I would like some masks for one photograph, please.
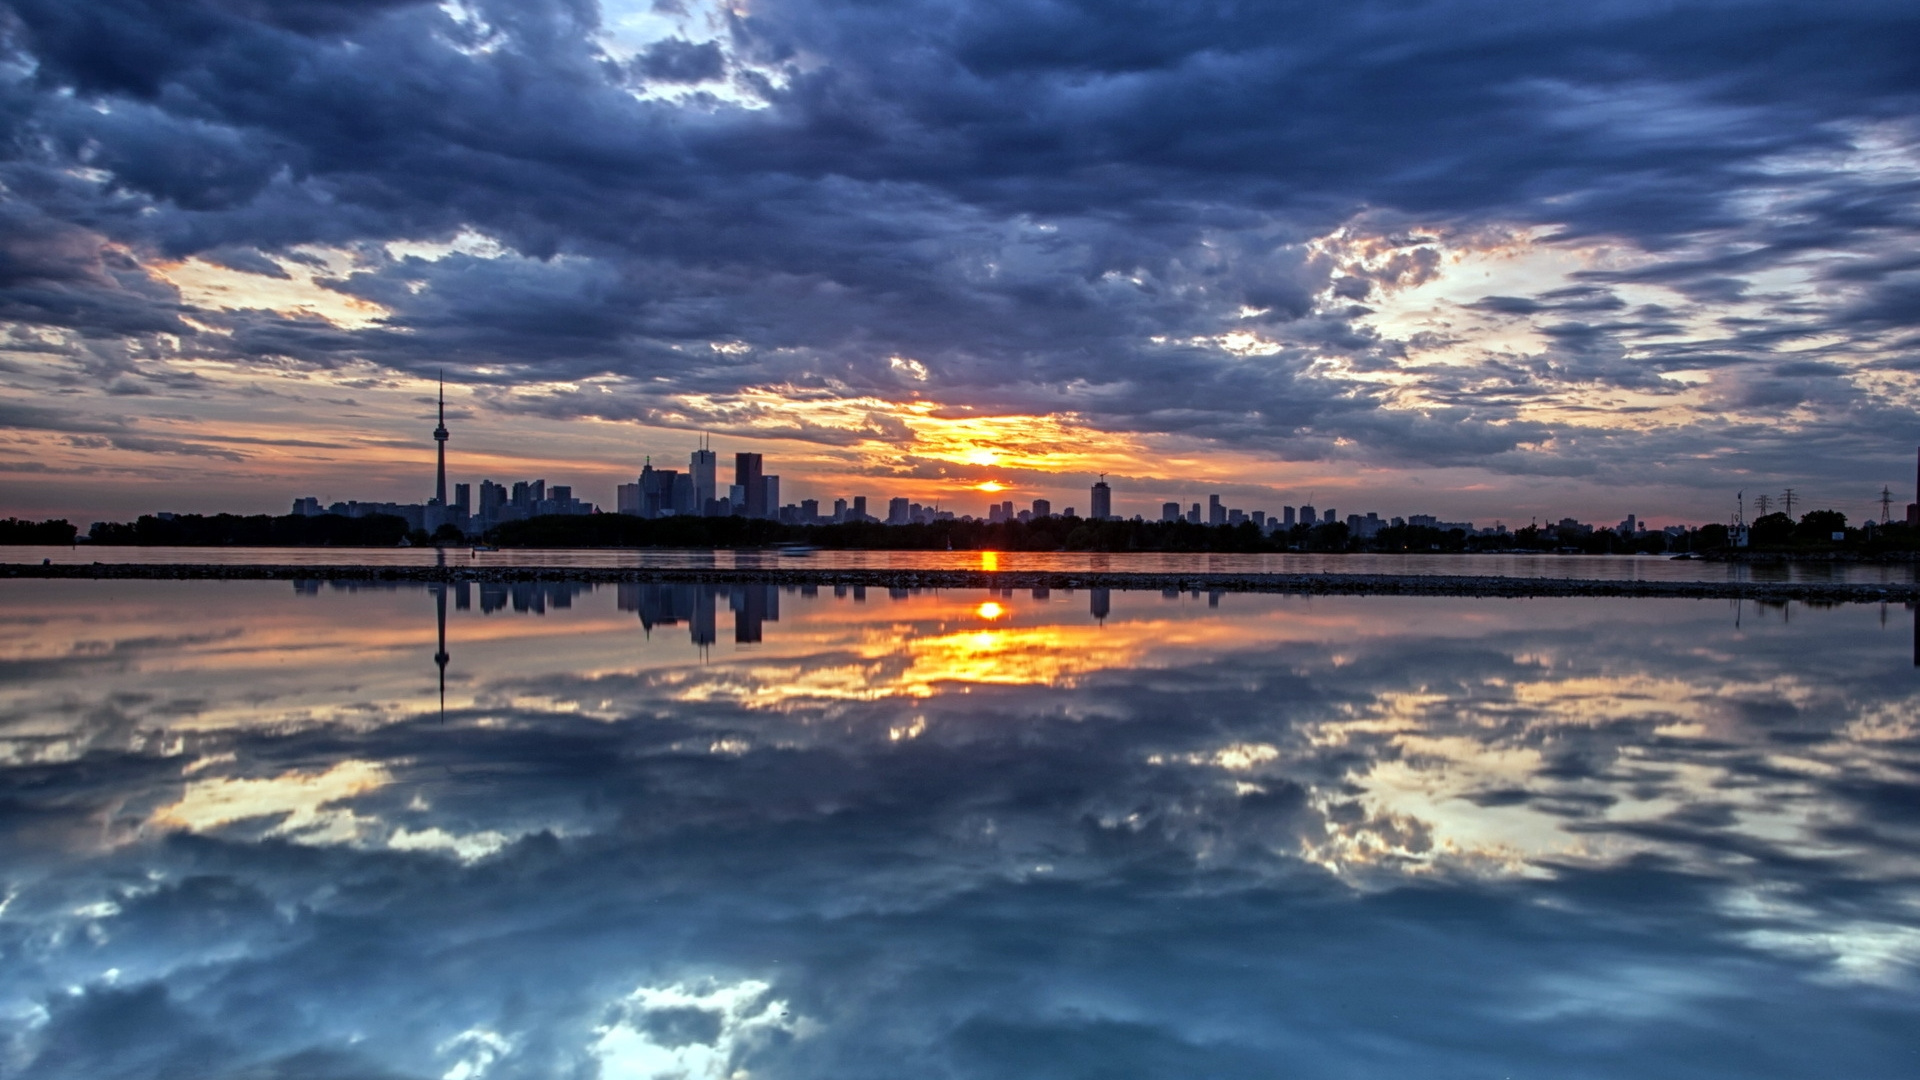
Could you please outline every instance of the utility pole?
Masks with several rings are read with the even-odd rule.
[[[1795,491],[1791,488],[1786,488],[1783,494],[1784,511],[1790,519],[1793,515],[1793,503],[1795,499]]]

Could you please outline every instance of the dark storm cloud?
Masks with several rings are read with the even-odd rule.
[[[1429,238],[1389,228],[1392,257],[1344,270],[1304,245],[1357,215],[1442,221],[1458,229],[1542,224],[1659,253],[1723,233],[1727,252],[1605,274],[1603,282],[1665,283],[1703,305],[1748,295],[1748,276],[1809,252],[1891,243],[1917,226],[1904,183],[1778,160],[1844,152],[1855,128],[1908,116],[1916,100],[1914,10],[1896,2],[1699,9],[1631,2],[1519,11],[1506,4],[1434,2],[1375,11],[1308,4],[1031,3],[853,5],[777,0],[729,17],[719,40],[668,37],[615,64],[595,41],[602,15],[587,2],[479,0],[455,14],[430,4],[10,0],[7,30],[17,68],[4,94],[8,235],[0,245],[0,317],[99,335],[183,334],[178,297],[129,268],[100,269],[102,244],[266,273],[297,244],[363,245],[364,267],[333,286],[392,309],[387,325],[349,332],[258,315],[201,317],[238,328],[230,340],[190,337],[185,352],[328,365],[359,357],[406,370],[492,368],[491,382],[625,375],[637,397],[830,379],[854,392],[899,392],[886,360],[908,354],[929,367],[928,395],[992,408],[1083,409],[1112,429],[1218,434],[1275,453],[1318,457],[1344,438],[1382,459],[1499,463],[1542,436],[1490,404],[1423,426],[1398,422],[1370,384],[1308,369],[1314,355],[1339,355],[1363,371],[1394,371],[1405,349],[1354,323],[1385,290],[1423,281],[1442,261]],[[1532,377],[1542,393],[1573,384],[1658,390],[1666,353],[1617,345],[1660,324],[1571,321],[1621,311],[1625,301],[1600,288],[1482,301],[1487,313],[1562,316]],[[464,226],[501,240],[521,259],[392,260],[365,243],[449,237]],[[1890,266],[1874,292],[1834,320],[1861,333],[1914,325],[1909,290]],[[1164,344],[1254,328],[1288,345],[1271,358]],[[1743,192],[1790,190],[1776,221],[1742,208]],[[634,98],[635,89],[706,88],[684,105]],[[703,351],[717,339],[752,347],[740,361]],[[743,109],[712,95],[722,85],[765,106]],[[1458,421],[1472,433],[1463,443],[1432,443]],[[615,416],[644,415],[651,405],[607,404]]]

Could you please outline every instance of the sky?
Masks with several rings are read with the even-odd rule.
[[[735,0],[0,0],[0,514],[118,520],[155,509],[284,513],[296,495],[418,502],[431,493],[435,379],[445,372],[452,480],[547,478],[605,505],[645,460],[681,468],[703,433],[721,453],[761,451],[785,499],[902,496],[977,515],[992,498],[1086,507],[1087,485],[1105,473],[1119,513],[1157,516],[1162,500],[1432,514],[1454,520],[1724,521],[1742,490],[1875,517],[1883,485],[1900,509],[1913,495],[1920,301],[1920,10],[1909,2],[1254,3],[1133,0]]]

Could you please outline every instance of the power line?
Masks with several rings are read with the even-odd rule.
[[[1793,503],[1795,499],[1795,491],[1791,488],[1787,488],[1783,493],[1784,511],[1790,519],[1793,515]]]

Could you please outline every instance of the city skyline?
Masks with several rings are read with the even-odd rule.
[[[1377,20],[1354,8],[1300,20],[1280,8],[892,6],[606,0],[600,3],[135,3],[125,7],[13,0],[4,34],[16,137],[0,155],[0,513],[119,520],[147,510],[277,512],[291,491],[408,504],[422,499],[415,448],[442,368],[460,476],[565,476],[577,490],[610,493],[648,453],[674,455],[700,431],[780,464],[785,500],[860,492],[972,510],[990,495],[1076,506],[1104,473],[1124,517],[1221,493],[1236,504],[1413,507],[1451,519],[1720,520],[1732,491],[1799,489],[1858,518],[1905,479],[1920,423],[1911,193],[1920,165],[1907,51],[1920,15],[1896,4],[1740,5],[1740,36],[1718,10],[1613,2],[1480,19],[1434,0]]]

